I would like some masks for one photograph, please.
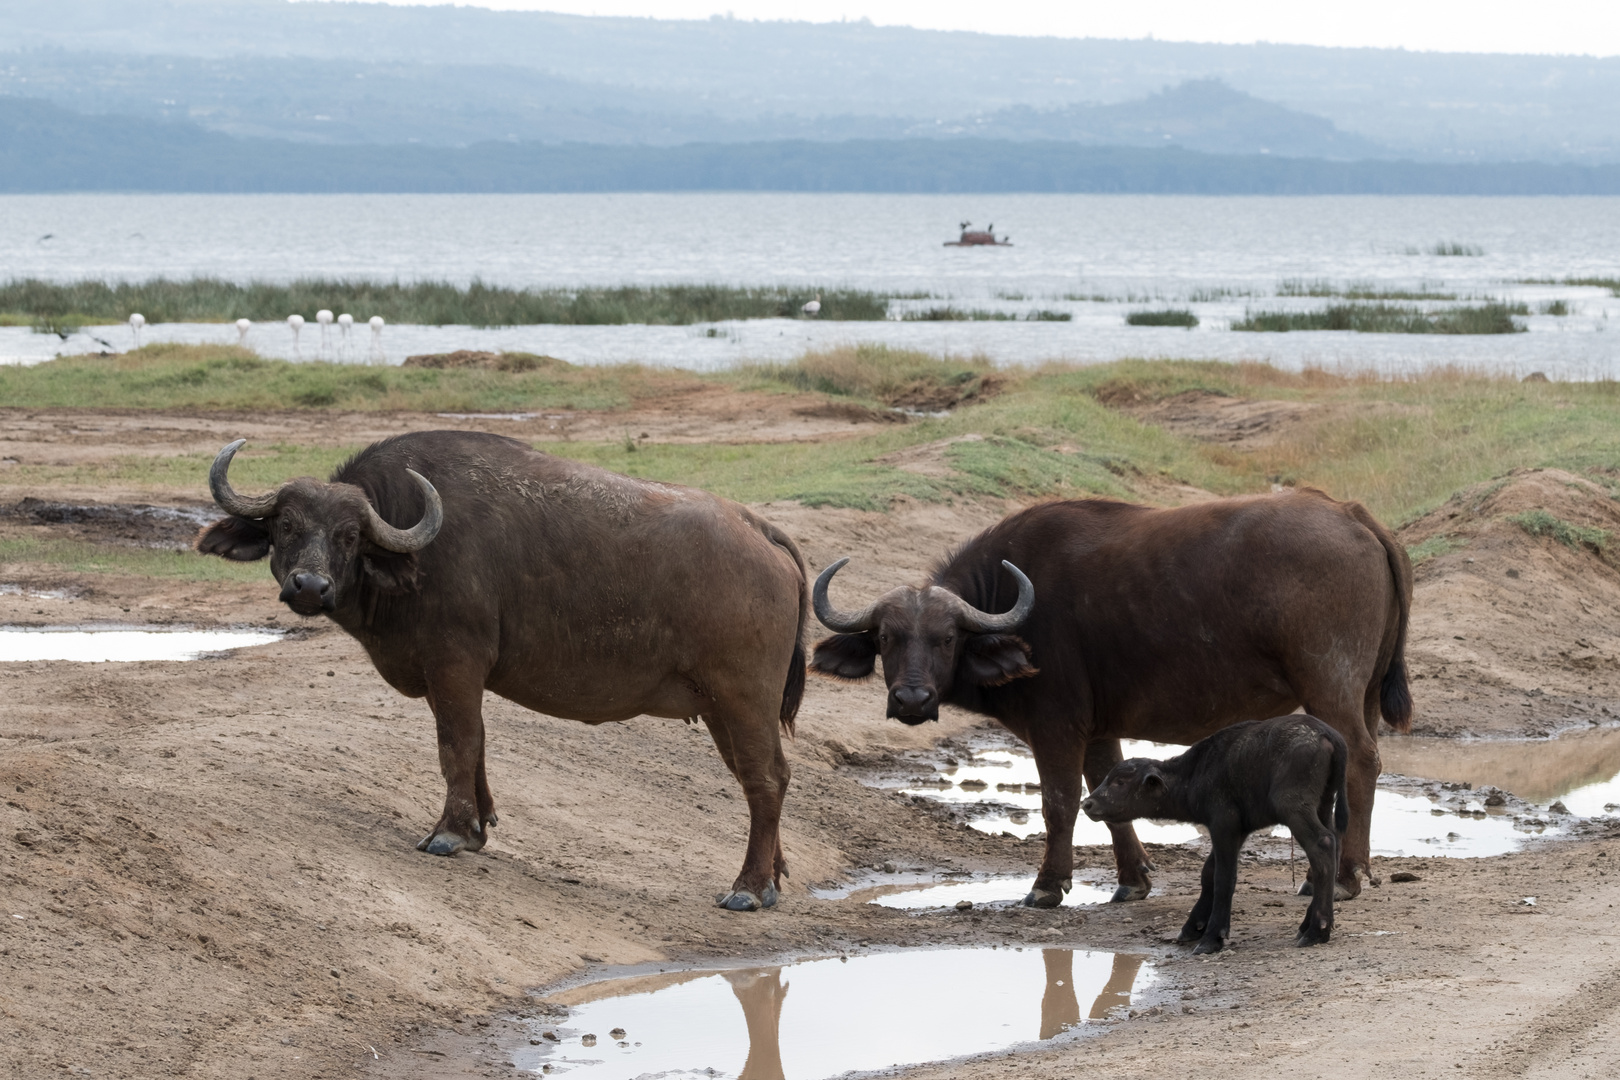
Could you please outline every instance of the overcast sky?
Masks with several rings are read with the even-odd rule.
[[[1027,35],[1124,38],[1152,37],[1181,41],[1240,43],[1261,41],[1339,46],[1373,46],[1445,51],[1568,53],[1608,56],[1620,55],[1620,0],[1545,0],[1532,4],[1485,0],[1293,0],[1012,0],[785,0],[477,0],[480,7],[668,18],[704,18],[730,11],[738,18],[819,21],[868,18],[878,24]],[[441,3],[445,0],[386,0],[397,3]]]

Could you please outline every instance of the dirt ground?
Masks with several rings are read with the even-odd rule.
[[[1198,961],[1170,942],[1196,892],[1197,852],[1158,847],[1155,895],[1134,905],[917,915],[806,892],[877,865],[1032,873],[1041,843],[968,831],[936,807],[865,785],[872,766],[976,729],[962,714],[918,730],[883,720],[880,688],[812,681],[788,755],[794,772],[783,832],[792,876],[776,910],[742,916],[711,906],[739,865],[747,826],[744,803],[701,728],[647,718],[592,729],[488,699],[489,772],[502,821],[484,852],[440,860],[413,851],[443,799],[429,710],[386,687],[353,641],[321,620],[301,620],[276,603],[274,583],[200,584],[1,568],[0,626],[125,623],[276,626],[293,631],[280,643],[179,664],[0,663],[0,1067],[13,1075],[276,1077],[508,1075],[505,1018],[535,1013],[533,990],[634,964],[756,961],[927,945],[1027,942],[1146,952],[1161,972],[1157,1001],[1075,1043],[907,1071],[914,1077],[1259,1075],[1606,1076],[1620,1075],[1619,831],[1598,824],[1498,859],[1375,859],[1383,884],[1340,906],[1333,943],[1310,951],[1289,947],[1301,902],[1291,897],[1286,843],[1258,843],[1243,869],[1231,949]],[[1409,652],[1420,734],[1534,735],[1613,722],[1620,629],[1620,576],[1599,552],[1570,548],[1501,521],[1533,505],[1579,524],[1603,524],[1616,512],[1606,493],[1582,477],[1538,471],[1462,496],[1406,530],[1408,544],[1446,535],[1454,546],[1420,565]],[[0,456],[60,462],[131,453],[211,452],[232,437],[345,442],[448,422],[436,416],[266,417],[0,412]],[[758,510],[798,538],[814,568],[850,554],[838,587],[854,595],[916,579],[943,550],[998,519],[1008,506],[902,504],[887,515],[770,503]],[[801,416],[786,394],[753,419],[671,409],[658,438],[736,423],[737,439],[824,438],[880,421]],[[204,490],[38,491],[7,485],[0,470],[0,507],[25,498],[200,506]],[[115,537],[93,519],[0,513],[0,536]],[[595,416],[597,430],[653,433],[658,419]],[[1086,848],[1081,865],[1109,866],[1107,850]],[[536,421],[513,421],[510,430],[533,438]],[[506,432],[502,421],[454,421]]]

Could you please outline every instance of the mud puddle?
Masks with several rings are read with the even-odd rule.
[[[190,661],[205,655],[240,648],[270,644],[281,639],[286,631],[266,629],[214,630],[103,628],[40,628],[0,627],[0,662],[65,661],[93,663],[113,662]]]
[[[1410,780],[1407,775],[1432,776],[1433,772],[1417,771],[1447,759],[1468,744],[1442,739],[1388,739],[1383,746],[1425,743],[1432,760],[1411,759],[1399,772],[1382,778],[1374,806],[1372,825],[1373,854],[1388,856],[1488,857],[1515,851],[1528,837],[1560,833],[1556,812],[1539,811],[1524,799],[1504,798],[1485,804],[1490,794],[1439,780]],[[979,747],[967,759],[945,758],[932,777],[916,776],[902,789],[904,794],[937,800],[960,808],[971,827],[992,834],[1006,833],[1020,839],[1044,833],[1039,778],[1032,755],[1023,745],[1000,742]],[[1605,782],[1594,784],[1576,800],[1583,806],[1620,802],[1620,731],[1602,746],[1617,764]],[[1199,839],[1200,829],[1183,823],[1137,820],[1136,834],[1147,843],[1180,844]],[[1123,756],[1162,759],[1179,754],[1185,747],[1128,740],[1122,743]],[[1080,815],[1075,828],[1076,846],[1111,844],[1107,827]],[[1591,759],[1596,747],[1589,747],[1571,757]],[[1393,752],[1385,755],[1385,767],[1395,771]],[[1288,840],[1287,829],[1279,827],[1271,835]],[[1568,800],[1564,802],[1573,813],[1582,814]],[[1514,743],[1519,749],[1534,744]]]
[[[1467,785],[1475,800],[1485,803],[1501,792],[1529,803],[1545,807],[1559,802],[1574,817],[1595,817],[1620,813],[1620,728],[1599,728],[1572,732],[1551,739],[1470,741],[1415,737],[1384,739],[1380,751],[1386,770],[1404,775],[1429,777],[1452,784]]]
[[[7,507],[0,507],[0,515],[25,525],[53,527],[77,539],[128,546],[185,549],[190,547],[200,529],[220,518],[219,510],[205,506],[157,506],[145,504],[73,504],[47,501],[29,497]]]
[[[864,878],[850,885],[827,889],[811,889],[811,895],[818,899],[848,899],[897,909],[918,911],[954,907],[965,902],[972,906],[1020,906],[1033,881],[1030,873],[993,875],[901,873]],[[1076,880],[1072,891],[1063,898],[1066,907],[1108,903],[1111,899],[1114,886],[1100,881]]]
[[[1153,967],[1142,955],[1061,948],[918,949],[862,956],[814,959],[778,966],[650,974],[593,983],[548,995],[546,1001],[570,1010],[561,1023],[533,1022],[528,1046],[513,1049],[510,1059],[519,1070],[591,1080],[622,1080],[626,1077],[734,1077],[740,1080],[807,1080],[958,1058],[1083,1033],[1086,1028],[1119,1015],[1157,979]]]

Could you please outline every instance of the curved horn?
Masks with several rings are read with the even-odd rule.
[[[1033,585],[1025,574],[1009,561],[1003,560],[1001,564],[1017,579],[1019,586],[1018,598],[1011,610],[998,615],[993,615],[977,609],[953,593],[948,594],[954,599],[958,622],[963,628],[980,633],[994,633],[1012,630],[1026,619],[1033,607],[1035,597]]]
[[[400,553],[414,552],[424,547],[435,538],[443,523],[443,509],[440,497],[432,484],[415,470],[407,469],[407,473],[421,488],[426,501],[425,511],[420,521],[410,529],[400,529],[386,523],[367,500],[368,531],[372,540],[385,549]]]
[[[880,602],[876,602],[861,611],[852,613],[839,610],[833,607],[828,597],[828,585],[833,576],[850,561],[848,557],[844,557],[826,567],[817,578],[813,590],[814,613],[819,621],[827,628],[838,633],[858,633],[870,630],[876,625],[876,614]]]
[[[256,497],[244,497],[235,492],[228,482],[227,475],[230,464],[237,450],[245,444],[246,439],[239,439],[223,447],[210,468],[209,482],[212,495],[217,504],[228,513],[240,517],[258,519],[273,515],[280,497],[280,490]]]

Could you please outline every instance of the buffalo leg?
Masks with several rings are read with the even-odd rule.
[[[1115,858],[1118,884],[1111,902],[1121,902],[1145,899],[1150,894],[1152,883],[1149,874],[1154,868],[1132,824],[1108,824]],[[1087,785],[1094,791],[1111,769],[1122,760],[1121,746],[1116,738],[1091,742],[1085,750],[1084,773]]]
[[[1346,791],[1348,798],[1348,826],[1341,843],[1336,877],[1335,900],[1350,900],[1361,892],[1361,873],[1371,876],[1370,849],[1370,826],[1377,781],[1381,768],[1375,737],[1369,735],[1358,703],[1318,711],[1307,704],[1306,711],[1326,722],[1344,737],[1348,752],[1346,764]],[[1308,881],[1300,894],[1311,895],[1312,884]]]
[[[488,827],[495,825],[495,814],[485,772],[484,753],[485,734],[481,711],[484,688],[482,673],[465,668],[429,674],[427,698],[435,717],[441,769],[447,786],[443,813],[431,832],[416,847],[435,855],[453,855],[461,850],[477,851],[486,844]]]
[[[773,712],[761,708],[753,714],[767,718],[744,729],[740,723],[707,713],[702,716],[721,756],[744,790],[750,813],[750,831],[743,867],[729,892],[718,897],[718,905],[732,911],[751,911],[776,905],[782,876],[788,872],[780,841],[781,811],[791,772],[784,755]]]
[[[1235,889],[1239,853],[1245,836],[1241,831],[1228,828],[1211,827],[1212,852],[1209,860],[1213,863],[1212,888],[1212,901],[1207,924],[1198,945],[1194,948],[1194,956],[1221,951],[1230,935],[1231,913]]]
[[[1081,772],[1086,749],[1085,743],[1066,733],[1041,736],[1050,726],[1031,724],[1031,744],[1042,786],[1042,810],[1047,832],[1044,859],[1033,887],[1023,902],[1027,907],[1056,908],[1071,889],[1074,865],[1073,830],[1081,799]]]
[[[1178,943],[1190,943],[1201,938],[1209,923],[1214,897],[1214,878],[1215,856],[1213,852],[1206,858],[1201,871],[1201,889],[1200,894],[1177,938]]]
[[[1336,890],[1333,885],[1339,866],[1339,838],[1331,827],[1323,824],[1317,812],[1306,810],[1293,815],[1286,823],[1295,840],[1305,852],[1309,861],[1308,883],[1312,886],[1312,899],[1295,940],[1297,946],[1321,944],[1329,940],[1333,924],[1333,903]]]

